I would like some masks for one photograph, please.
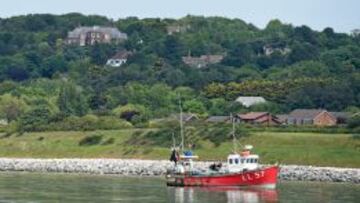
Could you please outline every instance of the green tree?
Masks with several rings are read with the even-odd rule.
[[[59,107],[60,112],[66,116],[73,115],[78,116],[82,116],[86,114],[88,110],[88,107],[87,100],[81,88],[70,82],[65,82],[61,88],[57,102]]]
[[[128,104],[127,105],[121,106],[119,106],[112,111],[114,115],[115,115],[119,118],[129,121],[131,121],[134,119],[140,120],[144,119],[144,121],[147,117],[147,111],[145,107],[140,105]]]
[[[210,102],[211,105],[209,109],[209,114],[212,115],[227,115],[231,112],[226,111],[228,110],[227,107],[229,105],[227,101],[225,99],[221,98],[214,98],[216,99],[211,99]]]
[[[23,99],[16,97],[13,96],[9,94],[5,94],[0,96],[0,115],[4,118],[9,122],[16,120],[27,110],[28,106]]]
[[[51,114],[49,109],[45,106],[39,106],[35,108],[28,111],[24,114],[21,117],[19,121],[19,131],[23,132],[34,131],[42,131],[50,122],[51,118]]]
[[[206,110],[205,106],[200,100],[192,99],[193,100],[186,101],[184,102],[183,107],[184,111],[187,112],[202,114],[206,112]]]

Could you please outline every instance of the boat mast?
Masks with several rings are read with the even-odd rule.
[[[185,150],[184,149],[184,139],[183,124],[183,113],[182,111],[181,98],[179,94],[179,101],[180,117],[180,126],[181,142],[181,151]]]
[[[233,116],[232,117],[232,113],[230,116],[232,121],[232,130],[233,144],[233,152],[236,153],[237,153],[236,141],[235,130],[235,120]]]
[[[174,133],[172,133],[173,149],[177,148],[176,147],[176,142]]]

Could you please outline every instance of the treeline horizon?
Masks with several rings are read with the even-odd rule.
[[[297,108],[319,108],[335,111],[359,112],[360,102],[360,35],[355,32],[351,34],[337,33],[331,28],[315,31],[306,26],[295,26],[276,20],[270,21],[264,30],[238,19],[231,19],[220,17],[187,16],[179,19],[139,18],[131,17],[114,20],[95,15],[86,16],[78,13],[71,13],[62,15],[34,14],[0,19],[0,117],[19,126],[33,126],[23,130],[32,130],[34,126],[47,125],[51,123],[68,122],[85,117],[87,119],[105,118],[110,119],[120,118],[135,125],[156,118],[166,117],[178,111],[178,101],[181,94],[184,110],[204,116],[211,115],[227,115],[231,113],[251,111],[268,111],[272,113],[285,113]],[[84,47],[65,44],[67,33],[79,26],[108,26],[115,27],[128,35],[128,40],[122,43],[102,44]],[[183,63],[182,58],[190,53],[194,58],[203,55],[221,54],[225,57],[221,62],[199,69],[191,67]],[[122,67],[106,67],[106,61],[120,50],[128,50],[134,53]],[[248,109],[234,102],[237,96],[263,96],[268,102]],[[168,34],[167,26],[179,26],[184,28],[181,32]],[[128,126],[122,123],[117,126]]]

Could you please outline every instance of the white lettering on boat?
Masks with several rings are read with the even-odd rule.
[[[265,171],[258,171],[260,172],[256,172],[252,174],[248,173],[250,174],[246,174],[242,175],[241,176],[242,181],[251,181],[255,179],[259,179],[265,176]]]

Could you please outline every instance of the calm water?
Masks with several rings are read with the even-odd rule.
[[[192,202],[197,203],[226,202],[230,203],[241,202],[345,202],[360,202],[360,185],[326,183],[292,182],[281,182],[278,186],[277,190],[259,190],[219,188],[167,188],[163,178],[129,178],[109,176],[62,175],[22,174],[24,173],[0,173],[0,202],[104,202],[139,202],[143,203],[152,202]]]

